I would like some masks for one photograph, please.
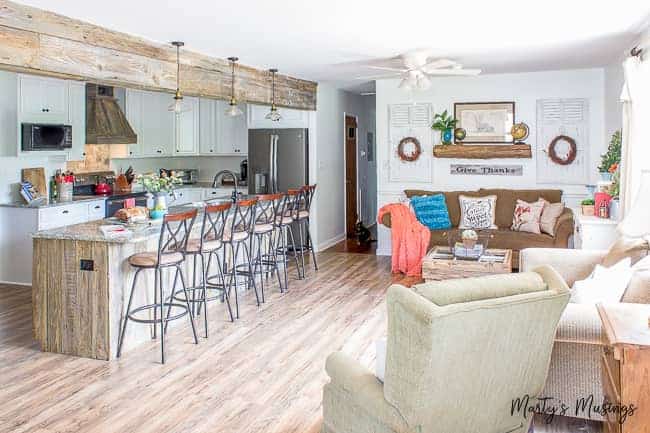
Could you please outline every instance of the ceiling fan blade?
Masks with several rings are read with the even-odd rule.
[[[459,63],[448,59],[438,59],[427,63],[421,66],[421,68],[424,72],[428,72],[432,70],[443,68],[447,68],[455,66]]]
[[[359,76],[354,78],[354,80],[374,80],[386,78],[396,78],[400,76],[402,74],[398,73],[395,73],[391,74],[376,75],[366,76]]]
[[[430,71],[426,72],[426,74],[432,76],[432,75],[439,76],[475,76],[481,74],[481,69],[435,69]]]
[[[403,68],[389,67],[383,66],[367,65],[366,67],[370,69],[382,70],[389,71],[399,72],[400,73],[407,72],[408,70]]]

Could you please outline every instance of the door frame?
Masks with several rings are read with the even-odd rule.
[[[343,193],[344,191],[343,200],[343,210],[344,234],[343,232],[344,239],[347,239],[347,192],[346,177],[347,159],[346,155],[347,145],[347,138],[346,117],[353,117],[356,122],[355,146],[356,168],[355,176],[356,180],[356,204],[357,208],[356,211],[358,216],[361,216],[359,212],[360,208],[359,179],[359,116],[343,111],[343,138],[342,142],[343,162]]]

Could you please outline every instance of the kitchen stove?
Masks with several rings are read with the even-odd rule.
[[[75,175],[75,182],[73,186],[73,196],[78,197],[89,196],[106,198],[105,215],[107,217],[113,216],[117,210],[122,209],[127,199],[135,198],[135,206],[146,206],[146,192],[142,191],[136,192],[117,192],[113,190],[113,186],[115,178],[115,173],[111,171],[102,172],[84,173]],[[110,192],[99,193],[97,192],[107,191],[107,189],[96,187],[102,184],[110,185]]]

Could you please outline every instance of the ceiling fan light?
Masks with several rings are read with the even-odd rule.
[[[426,90],[430,88],[431,84],[431,82],[429,78],[425,75],[421,75],[417,77],[417,85],[416,85],[418,90]]]

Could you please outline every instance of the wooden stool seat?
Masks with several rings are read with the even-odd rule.
[[[191,254],[202,252],[206,253],[213,252],[221,248],[223,244],[220,240],[204,240],[203,243],[202,249],[200,252],[198,248],[201,248],[201,243],[200,239],[189,239],[187,247],[187,252]]]
[[[258,224],[254,225],[253,232],[257,234],[261,234],[273,232],[274,228],[273,224],[269,223],[267,224]]]
[[[234,232],[234,236],[231,232],[226,232],[223,234],[223,238],[224,242],[239,242],[244,240],[248,238],[248,233],[244,231],[240,231],[238,232]]]
[[[142,268],[154,268],[158,266],[158,252],[143,252],[141,253],[137,253],[129,257],[128,261],[131,266]],[[160,266],[172,266],[183,262],[184,258],[182,253],[176,252],[177,253],[162,254]]]

